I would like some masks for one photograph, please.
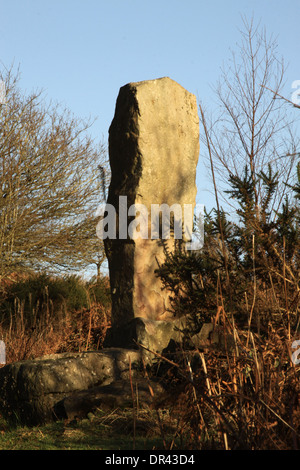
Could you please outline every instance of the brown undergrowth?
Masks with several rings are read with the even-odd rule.
[[[87,306],[75,309],[68,309],[64,298],[60,303],[55,303],[46,288],[42,301],[37,300],[29,311],[25,299],[21,300],[16,296],[8,313],[0,318],[0,339],[5,342],[6,356],[6,363],[39,357],[45,355],[71,351],[78,352],[101,348],[105,337],[106,331],[110,324],[110,305],[98,302],[92,295],[88,296]],[[5,299],[8,288],[11,284],[2,282],[2,299]]]
[[[300,366],[292,360],[292,345],[284,329],[273,329],[271,325],[264,336],[237,328],[226,322],[220,325],[224,328],[224,334],[229,343],[221,348],[210,346],[202,350],[192,348],[188,351],[178,350],[158,359],[158,369],[163,370],[170,392],[167,399],[169,405],[180,419],[182,428],[187,427],[191,429],[188,446],[194,450],[214,449],[219,450],[297,450],[300,445],[300,385],[299,378]]]
[[[21,311],[12,318],[8,328],[0,327],[0,335],[6,346],[6,363],[35,358],[45,355],[71,351],[72,352],[79,352],[101,348],[105,335],[106,329],[109,327],[108,312],[103,306],[95,304],[88,309],[77,312],[67,313],[60,324],[56,325],[51,322],[44,319],[40,321],[33,327],[27,328]]]
[[[238,326],[230,315],[226,315],[224,307],[219,307],[216,317],[210,318],[223,333],[224,341],[221,348],[208,342],[207,347],[198,349],[192,344],[183,350],[180,346],[158,357],[149,374],[161,378],[166,385],[167,393],[162,399],[154,396],[154,404],[157,411],[157,434],[162,436],[165,449],[175,449],[184,438],[184,448],[194,450],[214,449],[245,450],[295,450],[300,448],[300,383],[299,379],[300,365],[296,363],[300,356],[293,347],[293,342],[299,338],[298,323],[298,310],[290,310],[289,321],[283,322],[280,314],[272,318],[263,315],[265,309],[272,305],[262,301],[259,305],[262,318],[266,318],[257,325],[257,313],[247,327]],[[106,331],[110,324],[110,307],[93,301],[89,307],[74,311],[63,310],[54,312],[49,298],[44,307],[43,314],[29,319],[25,316],[25,304],[16,301],[14,310],[7,321],[0,323],[0,336],[6,344],[7,363],[54,353],[101,349]],[[172,436],[165,440],[166,429],[158,410],[168,410],[168,416],[176,421]]]

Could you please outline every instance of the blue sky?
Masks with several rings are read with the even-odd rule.
[[[292,92],[291,83],[300,78],[299,41],[299,0],[197,0],[20,0],[0,0],[0,69],[20,66],[22,88],[29,92],[35,89],[44,89],[48,99],[60,102],[81,118],[98,117],[90,132],[94,138],[107,141],[109,125],[113,117],[116,99],[120,87],[129,82],[168,76],[195,94],[207,106],[213,105],[214,96],[211,89],[220,75],[220,67],[230,58],[230,50],[235,48],[240,39],[241,15],[260,21],[266,28],[268,34],[274,34],[278,41],[278,53],[283,56],[288,67],[286,77],[285,96],[290,97]],[[215,204],[210,194],[200,155],[197,179],[198,193],[197,202],[210,207]]]

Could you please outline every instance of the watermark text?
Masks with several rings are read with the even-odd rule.
[[[0,80],[0,105],[2,105],[6,104],[6,93],[5,82],[2,80]]]
[[[0,340],[0,365],[2,365],[6,364],[6,350],[4,341]]]
[[[297,365],[300,364],[300,340],[294,340],[291,346],[293,350],[294,348],[295,350],[292,354],[292,360],[293,364]]]
[[[296,90],[292,93],[291,100],[294,104],[299,105],[300,105],[300,80],[294,80],[292,84],[292,88]]]
[[[117,239],[124,240],[129,238],[133,240],[140,239],[150,239],[154,240],[159,239],[166,240],[172,238],[185,241],[187,250],[198,250],[202,248],[204,243],[204,205],[200,204],[195,204],[195,211],[192,204],[174,204],[170,206],[167,204],[151,204],[150,213],[147,207],[142,204],[133,204],[128,209],[127,200],[127,196],[119,196],[118,209],[111,204],[101,204],[96,211],[96,216],[100,217],[96,230],[98,238],[102,240],[109,239]]]

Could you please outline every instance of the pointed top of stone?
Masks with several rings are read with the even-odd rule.
[[[191,96],[195,96],[193,94],[189,92],[180,84],[174,80],[167,76],[163,76],[165,77],[160,77],[155,79],[151,79],[134,82],[130,82],[120,88],[122,89],[127,87],[132,88],[139,88],[143,87],[148,88],[159,88],[160,90],[166,88],[174,89],[175,87],[179,88],[185,93]]]
[[[133,85],[137,86],[146,84],[150,84],[153,83],[153,84],[165,81],[167,84],[167,82],[171,82],[182,87],[183,88],[179,83],[167,76],[163,76],[165,77],[159,77],[155,79],[149,79],[136,82],[130,82],[129,85]]]

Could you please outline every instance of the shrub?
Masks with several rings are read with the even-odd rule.
[[[98,349],[102,347],[107,328],[110,324],[110,308],[108,282],[104,279],[97,281],[83,282],[78,276],[51,277],[43,273],[24,278],[14,279],[15,282],[2,282],[3,291],[0,300],[0,337],[6,344],[7,363],[37,357],[47,354],[65,352],[84,351],[90,349]]]
[[[253,184],[246,167],[243,178],[236,176],[230,178],[231,190],[227,192],[238,204],[237,221],[230,221],[223,210],[213,211],[205,216],[205,242],[202,250],[198,252],[185,252],[180,245],[174,253],[166,253],[166,261],[157,271],[165,286],[173,291],[172,302],[174,315],[192,315],[201,323],[216,315],[219,308],[223,308],[231,320],[237,322],[240,326],[251,325],[257,329],[267,329],[270,320],[274,326],[283,326],[290,331],[295,328],[299,319],[299,305],[300,235],[299,231],[300,209],[297,203],[298,193],[298,186],[293,187],[295,194],[284,200],[277,211],[273,210],[273,196],[276,185],[276,177],[269,166],[269,173],[258,174],[266,191],[260,207],[255,206]],[[300,170],[297,174],[300,183]]]
[[[111,298],[109,280],[105,276],[100,278],[93,278],[87,282],[86,286],[88,290],[91,302],[98,303],[106,307],[110,306],[111,302]]]
[[[0,305],[0,309],[2,320],[7,321],[10,317],[18,308],[22,308],[25,319],[29,327],[34,326],[35,322],[43,316],[51,317],[52,319],[61,317],[67,310],[73,311],[89,307],[89,299],[87,290],[79,277],[73,275],[60,278],[53,278],[44,273],[40,274],[34,275],[10,285],[6,290],[6,294]]]

